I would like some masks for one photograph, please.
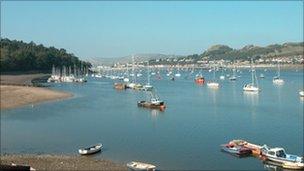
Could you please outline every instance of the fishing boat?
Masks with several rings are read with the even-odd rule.
[[[164,101],[160,100],[158,96],[157,96],[155,92],[151,91],[148,91],[150,92],[146,92],[150,95],[150,100],[148,101],[138,101],[137,103],[138,107],[142,107],[154,109],[164,110],[166,107]]]
[[[253,70],[252,63],[253,65],[253,61],[251,58],[251,82],[250,84],[246,84],[243,86],[243,90],[246,91],[252,92],[256,92],[260,91],[260,88],[258,86],[258,82],[256,76],[256,72],[254,68]]]
[[[275,84],[279,84],[278,85],[284,84],[284,80],[281,78],[280,77],[280,66],[278,62],[277,77],[276,75],[273,79],[273,83]]]
[[[89,147],[85,148],[82,148],[78,150],[79,154],[83,155],[87,155],[94,154],[101,151],[102,147],[102,145],[100,142],[99,144],[93,145]]]
[[[145,163],[134,161],[127,163],[127,167],[132,170],[139,171],[155,171],[156,168],[157,167],[151,164]]]
[[[291,166],[290,167],[294,166],[294,167],[296,166],[304,168],[303,157],[298,156],[296,155],[286,154],[284,149],[279,147],[271,148],[270,149],[267,145],[263,145],[265,146],[262,146],[262,155],[266,156],[268,160],[269,160],[280,163],[285,164],[285,167]],[[292,163],[294,164],[291,164]]]
[[[251,153],[251,149],[241,146],[239,146],[232,144],[223,144],[225,145],[221,145],[221,150],[228,153],[235,155],[240,156],[250,155]]]
[[[304,97],[304,91],[299,91],[299,95],[302,97]]]
[[[207,83],[207,86],[211,88],[219,88],[219,83],[215,81],[215,68],[214,66],[213,73],[213,80]]]

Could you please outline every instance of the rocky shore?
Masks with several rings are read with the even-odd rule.
[[[9,165],[13,163],[15,164],[22,165],[28,165],[37,170],[90,170],[113,171],[126,171],[127,167],[121,164],[119,164],[106,160],[100,159],[96,159],[92,157],[88,156],[73,156],[51,155],[1,155],[1,164],[4,165]]]

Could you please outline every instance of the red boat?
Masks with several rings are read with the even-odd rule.
[[[195,78],[195,82],[198,84],[204,84],[205,80],[204,77],[200,76],[198,76]]]

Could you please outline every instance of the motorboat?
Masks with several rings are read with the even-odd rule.
[[[127,167],[130,169],[137,171],[155,171],[156,168],[157,167],[151,164],[141,162],[133,161],[128,163],[127,162]]]
[[[195,83],[200,84],[204,84],[205,80],[203,76],[201,75],[197,75],[195,79]]]
[[[207,85],[208,87],[213,88],[219,88],[219,83],[215,82],[208,82]]]
[[[94,154],[101,151],[102,147],[102,145],[103,144],[99,143],[98,144],[90,146],[91,147],[82,148],[78,150],[79,154],[83,155],[87,155]]]
[[[263,145],[261,149],[262,151],[262,155],[266,156],[268,160],[269,160],[280,163],[285,164],[285,167],[291,166],[289,167],[295,166],[304,168],[303,157],[298,156],[296,155],[286,154],[284,148],[277,147],[273,148],[269,148],[267,145]]]
[[[164,110],[166,107],[164,101],[160,100],[158,96],[152,91],[148,91],[150,92],[146,92],[150,94],[150,99],[149,101],[141,100],[143,101],[138,101],[137,103],[138,107],[143,107],[147,108],[154,109]]]

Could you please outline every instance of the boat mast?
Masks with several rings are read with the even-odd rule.
[[[135,62],[134,55],[132,55],[132,70],[133,78],[133,82],[136,83],[136,78],[134,64],[135,66]]]
[[[148,67],[147,70],[148,68],[147,73],[148,78],[147,81],[148,81],[147,85],[150,85],[150,72],[149,65],[149,61],[148,59],[147,66]]]

